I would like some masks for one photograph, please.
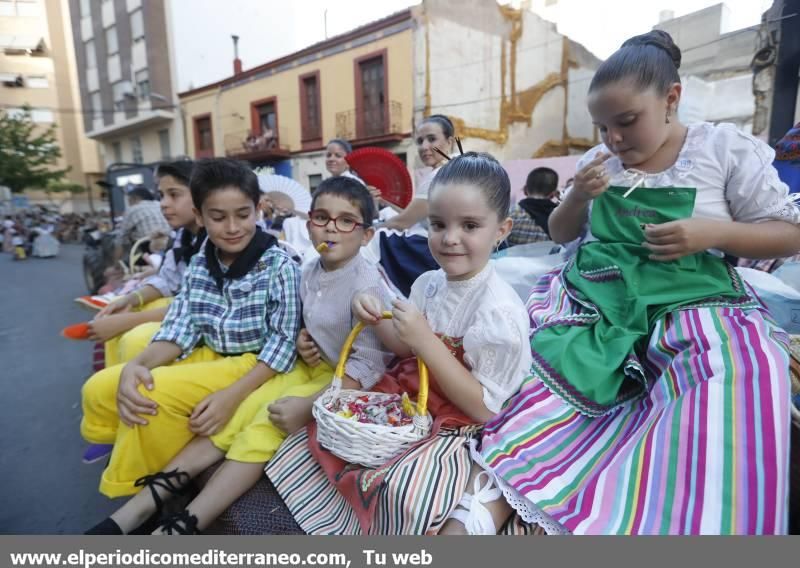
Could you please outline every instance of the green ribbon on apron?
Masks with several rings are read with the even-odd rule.
[[[623,198],[628,188],[613,186],[593,201],[591,216],[591,232],[598,240],[585,243],[579,248],[574,259],[566,265],[560,276],[568,294],[583,307],[578,314],[554,321],[534,332],[531,343],[534,360],[533,368],[548,386],[584,414],[595,416],[604,414],[617,405],[644,392],[648,388],[639,355],[646,350],[650,333],[658,320],[674,310],[705,306],[755,307],[736,271],[722,259],[705,251],[666,262],[650,260],[651,251],[641,244],[646,240],[643,224],[659,224],[691,217],[694,207],[696,190],[692,188],[640,188]]]

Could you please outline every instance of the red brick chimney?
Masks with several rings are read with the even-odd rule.
[[[235,35],[231,35],[234,45],[234,56],[233,65],[234,75],[242,74],[242,62],[238,54],[238,44],[239,36]]]

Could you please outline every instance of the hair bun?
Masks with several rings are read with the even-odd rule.
[[[662,50],[669,56],[676,69],[680,68],[682,56],[681,51],[674,42],[670,34],[665,31],[656,29],[647,33],[632,37],[624,42],[621,47],[636,46],[652,46]]]

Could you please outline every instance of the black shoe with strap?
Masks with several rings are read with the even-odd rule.
[[[162,520],[160,527],[165,534],[170,535],[196,535],[200,533],[197,527],[198,520],[196,516],[190,513],[185,509]]]
[[[180,496],[185,494],[190,484],[191,479],[188,473],[175,469],[168,472],[158,472],[154,474],[141,477],[135,481],[134,487],[149,487],[152,497],[156,505],[157,513],[161,513],[164,506],[164,502],[158,493],[157,488],[161,488],[175,496]]]
[[[156,506],[156,511],[142,524],[127,534],[142,535],[150,534],[160,525],[164,510],[165,504],[156,488],[161,488],[176,496],[183,496],[191,490],[192,486],[189,474],[176,469],[168,472],[160,472],[139,478],[134,483],[135,487],[148,487]],[[84,533],[90,535],[119,535],[124,533],[112,518],[107,518]]]
[[[158,472],[154,474],[141,477],[133,484],[137,487],[146,487],[150,489],[152,497],[156,505],[156,512],[152,515],[141,525],[129,533],[132,535],[149,535],[157,529],[165,515],[165,511],[166,504],[158,493],[156,488],[159,487],[166,490],[174,496],[178,497],[183,496],[191,489],[191,479],[188,473],[175,469],[168,472]]]

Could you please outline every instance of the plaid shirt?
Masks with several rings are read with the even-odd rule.
[[[539,227],[528,213],[517,204],[511,211],[509,215],[513,221],[513,225],[512,230],[507,240],[509,246],[518,245],[551,240],[543,228]]]
[[[152,200],[148,201],[143,201],[129,208],[125,214],[121,226],[120,243],[124,246],[131,245],[136,241],[142,238],[148,237],[153,233],[158,231],[168,235],[172,230],[164,217],[160,207],[159,201]]]
[[[158,290],[164,298],[175,296],[178,293],[187,265],[182,258],[176,261],[174,250],[181,246],[181,237],[185,229],[181,228],[177,232],[173,240],[172,246],[166,253],[162,264],[157,274],[147,278],[142,282],[142,286],[148,285]]]
[[[179,346],[186,357],[201,341],[218,354],[231,355],[257,351],[258,359],[277,372],[282,373],[290,371],[295,363],[296,338],[299,332],[301,317],[301,305],[299,291],[299,268],[281,248],[274,246],[267,250],[249,273],[242,278],[233,280],[225,279],[221,294],[208,270],[204,248],[194,256],[185,275],[180,292],[170,306],[160,329],[152,341],[169,341]]]

